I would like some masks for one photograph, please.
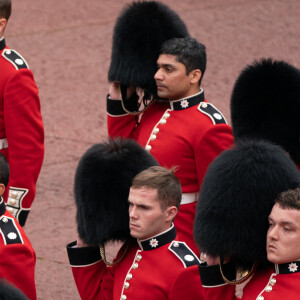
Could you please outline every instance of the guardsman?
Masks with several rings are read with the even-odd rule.
[[[200,86],[206,67],[206,47],[184,33],[185,25],[175,13],[158,2],[138,2],[128,7],[119,18],[115,27],[111,66],[109,73],[110,87],[107,102],[107,123],[109,136],[114,137],[120,136],[134,139],[155,157],[161,166],[170,167],[177,166],[176,175],[181,182],[183,195],[179,212],[175,220],[175,225],[178,239],[184,241],[197,254],[198,250],[193,239],[193,225],[196,204],[201,184],[208,165],[225,149],[233,143],[231,128],[220,111],[212,104],[205,100],[204,91]],[[122,24],[130,24],[123,28]],[[133,55],[132,51],[139,51]],[[144,28],[139,30],[135,28]]]
[[[6,157],[9,162],[10,168],[10,180],[4,199],[7,205],[7,209],[19,222],[21,226],[24,226],[36,193],[36,184],[43,160],[44,154],[44,133],[38,93],[38,89],[34,80],[33,73],[29,70],[28,65],[24,59],[18,52],[7,47],[4,37],[4,32],[11,13],[11,0],[0,0],[0,66],[1,70],[0,75],[0,151]]]
[[[300,187],[300,173],[295,164],[281,147],[262,140],[244,140],[237,141],[234,148],[223,152],[209,167],[204,179],[197,208],[195,223],[195,239],[200,248],[206,253],[206,264],[199,266],[201,280],[207,299],[236,299],[234,295],[238,291],[238,298],[247,299],[281,299],[283,295],[282,287],[287,284],[284,275],[277,276],[274,274],[283,274],[287,265],[280,266],[280,264],[292,263],[300,257],[298,222],[291,218],[290,226],[287,216],[279,209],[274,210],[274,202],[278,195],[290,189],[294,190]],[[284,258],[277,261],[273,256],[269,256],[269,252],[287,254]],[[291,288],[285,289],[287,299],[298,299],[291,296],[296,292]],[[276,230],[277,234],[281,233],[285,235],[275,235],[272,229],[272,223],[276,224],[276,228],[281,227],[281,231]],[[280,204],[282,209],[291,209],[286,204]],[[283,227],[288,228],[284,234]],[[266,238],[268,234],[268,241],[266,247]],[[297,243],[293,237],[297,235]],[[299,210],[295,215],[299,216]],[[300,275],[294,275],[296,279]]]
[[[184,242],[175,240],[176,232],[173,222],[178,210],[181,199],[181,186],[179,181],[172,171],[156,165],[155,160],[140,145],[130,140],[121,141],[117,140],[107,145],[101,144],[88,150],[80,162],[75,177],[75,196],[78,209],[78,215],[79,227],[82,227],[82,203],[86,204],[84,210],[90,210],[90,215],[86,215],[85,225],[87,231],[92,224],[92,232],[97,233],[92,237],[89,232],[79,231],[79,239],[67,246],[69,258],[77,288],[82,299],[173,299],[171,295],[181,273],[188,267],[199,264],[198,258]],[[108,262],[102,244],[110,240],[121,240],[125,241],[114,262]],[[101,188],[92,195],[89,189],[94,181]],[[155,165],[139,173],[133,178],[133,172],[139,168],[145,169],[150,163]],[[89,191],[87,196],[79,192]],[[126,204],[128,210],[120,210]],[[90,222],[91,219],[98,223],[94,225]],[[126,180],[132,177],[132,184]],[[128,222],[124,227],[123,221]],[[90,172],[93,167],[95,172]]]

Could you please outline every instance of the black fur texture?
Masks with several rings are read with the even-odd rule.
[[[16,287],[10,283],[3,279],[0,279],[0,300],[28,300],[28,299],[21,290]]]
[[[76,171],[74,187],[75,200],[77,208],[77,227],[79,236],[86,244],[93,245],[97,245],[100,243],[105,243],[110,240],[115,240],[124,241],[130,238],[129,226],[128,205],[128,196],[132,180],[135,175],[151,166],[158,165],[157,161],[144,149],[134,141],[129,139],[125,140],[118,138],[117,139],[93,145],[81,158]]]
[[[231,115],[233,131],[235,139],[246,138],[261,138],[272,142],[279,145],[285,149],[296,163],[300,163],[300,70],[289,64],[283,61],[277,61],[269,58],[254,62],[253,64],[247,66],[240,74],[234,86],[231,98]]]
[[[275,197],[283,191],[300,187],[300,173],[295,164],[281,147],[264,141],[240,140],[234,148],[225,151],[214,160],[209,167],[203,181],[197,206],[194,227],[194,234],[195,240],[200,249],[215,257],[229,255],[238,268],[244,270],[249,270],[255,261],[264,267],[267,263],[266,250],[266,237],[268,226],[268,217],[274,204]]]
[[[113,41],[111,60],[108,76],[108,81],[117,81],[126,86],[132,85],[136,87],[141,87],[151,94],[156,96],[157,92],[155,81],[153,77],[156,72],[156,62],[158,58],[160,48],[163,42],[169,39],[177,37],[179,38],[189,36],[186,26],[177,13],[164,4],[154,1],[138,1],[132,3],[124,8],[117,20],[114,28]]]

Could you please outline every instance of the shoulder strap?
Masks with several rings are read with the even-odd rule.
[[[2,56],[13,65],[16,69],[17,70],[26,68],[29,69],[28,65],[25,60],[17,51],[10,49],[4,49],[3,53],[2,51]]]
[[[170,244],[169,249],[183,264],[185,268],[188,267],[195,265],[199,265],[200,263],[200,261],[191,249],[187,246],[185,242],[174,241]]]

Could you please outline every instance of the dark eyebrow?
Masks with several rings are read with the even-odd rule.
[[[158,67],[162,68],[161,67],[167,68],[172,67],[170,68],[175,68],[175,66],[171,64],[157,64],[157,68]]]

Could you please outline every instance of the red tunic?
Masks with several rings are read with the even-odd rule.
[[[7,208],[23,227],[36,193],[36,184],[43,160],[44,152],[44,133],[37,87],[32,73],[29,69],[24,59],[16,52],[7,48],[4,39],[0,41],[0,146],[0,150],[7,159],[9,163],[10,169],[9,194],[4,196],[7,203]]]
[[[198,265],[199,261],[194,253],[183,242],[172,241],[176,235],[175,227],[159,235],[143,241],[139,241],[133,240],[129,247],[129,250],[120,262],[111,267],[107,267],[101,259],[99,252],[99,248],[94,247],[73,248],[77,243],[72,243],[67,246],[70,263],[72,267],[73,275],[81,298],[85,300],[92,300],[101,299],[112,300],[129,299],[134,300],[173,299],[178,285],[181,281],[178,281],[185,270],[194,265]],[[124,252],[124,245],[119,252],[118,257]],[[188,281],[188,277],[184,276]]]
[[[289,263],[283,264],[257,271],[247,284],[245,286],[243,290],[243,294],[241,298],[235,297],[235,290],[234,286],[219,282],[215,279],[220,275],[215,274],[213,277],[211,272],[209,275],[212,280],[208,283],[206,276],[205,270],[200,271],[202,283],[205,289],[206,299],[215,300],[221,299],[224,300],[235,300],[233,299],[251,300],[255,299],[260,300],[280,300],[285,299],[294,300],[299,299],[300,291],[300,261],[297,261]],[[219,272],[219,267],[212,266],[218,274]]]
[[[31,300],[37,299],[36,292],[34,272],[35,270],[36,256],[31,244],[24,232],[22,228],[12,215],[6,210],[4,201],[1,197],[0,204],[0,274],[0,278],[4,278],[17,287]]]
[[[108,115],[107,120],[108,132],[110,137],[116,137],[120,136],[135,139],[140,145],[144,147],[156,158],[160,165],[169,168],[178,165],[178,170],[176,174],[182,184],[182,193],[195,193],[193,202],[181,205],[179,212],[176,217],[175,222],[175,226],[178,234],[177,238],[187,243],[195,253],[199,253],[193,239],[193,226],[197,196],[204,176],[208,166],[213,160],[217,156],[224,150],[228,148],[233,142],[232,131],[223,116],[215,107],[204,100],[204,92],[202,91],[198,94],[189,98],[168,102],[154,102],[142,115],[138,116],[130,115],[123,111],[120,100],[107,100],[107,109]]]

